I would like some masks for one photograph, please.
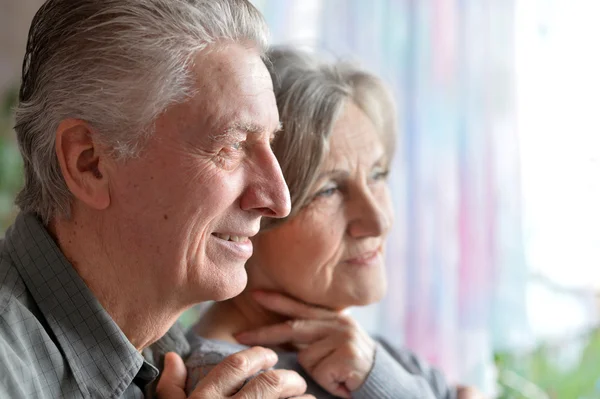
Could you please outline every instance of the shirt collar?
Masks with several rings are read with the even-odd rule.
[[[63,254],[38,218],[29,214],[20,214],[6,235],[5,243],[18,270],[33,298],[46,320],[66,358],[77,382],[82,391],[94,397],[120,397],[130,384],[144,365],[144,373],[159,375],[157,369],[145,362],[142,355],[135,348],[101,305]]]

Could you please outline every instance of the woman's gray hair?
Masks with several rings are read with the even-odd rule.
[[[280,164],[290,191],[292,210],[287,219],[263,219],[263,228],[271,228],[296,215],[311,199],[311,190],[316,181],[319,170],[328,152],[329,139],[336,121],[343,110],[345,104],[350,101],[357,105],[372,122],[380,135],[390,163],[394,153],[396,140],[396,108],[391,94],[384,83],[377,77],[349,62],[324,62],[311,53],[283,46],[271,47],[267,54],[268,65],[272,78],[283,131],[273,142],[273,150]]]
[[[23,211],[37,213],[46,224],[53,216],[70,216],[71,195],[63,178],[55,151],[55,133],[61,121],[67,118],[83,119],[92,127],[97,140],[110,149],[114,157],[122,159],[139,155],[145,141],[153,132],[155,119],[172,104],[186,100],[193,93],[194,77],[190,67],[196,54],[208,46],[222,42],[251,43],[263,57],[267,46],[268,30],[260,12],[247,0],[47,0],[32,20],[23,66],[22,82],[16,114],[16,131],[25,167],[25,185],[15,201]]]

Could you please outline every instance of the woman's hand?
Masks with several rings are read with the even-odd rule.
[[[457,399],[485,399],[484,395],[479,392],[476,388],[469,386],[458,386],[457,389]]]
[[[357,390],[366,379],[373,365],[376,347],[375,341],[349,316],[336,312],[302,303],[283,295],[276,293],[258,291],[253,294],[254,299],[262,306],[271,311],[289,317],[289,321],[241,333],[234,337],[241,343],[248,345],[276,346],[286,344],[292,344],[298,349],[298,362],[316,382],[331,394],[345,398],[350,398],[350,392]]]

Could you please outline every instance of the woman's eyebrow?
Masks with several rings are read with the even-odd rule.
[[[326,177],[336,177],[341,178],[349,176],[349,172],[345,170],[338,169],[334,169],[332,170],[327,170],[320,173],[317,180],[320,180]]]
[[[387,154],[384,153],[373,163],[372,168],[384,166],[388,164],[388,159]]]

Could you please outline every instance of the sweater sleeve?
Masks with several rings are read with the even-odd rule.
[[[405,350],[395,350],[382,340],[377,345],[374,364],[367,378],[361,387],[351,394],[354,399],[380,398],[451,399],[456,399],[456,389],[448,386],[441,373],[428,365],[410,352]]]
[[[184,359],[187,370],[186,391],[188,395],[193,391],[198,383],[207,376],[208,373],[228,356],[248,348],[247,346],[225,342],[223,341],[211,340],[195,335],[192,330],[186,335],[190,346],[190,354]],[[257,375],[256,374],[248,379],[243,383],[245,384]]]

